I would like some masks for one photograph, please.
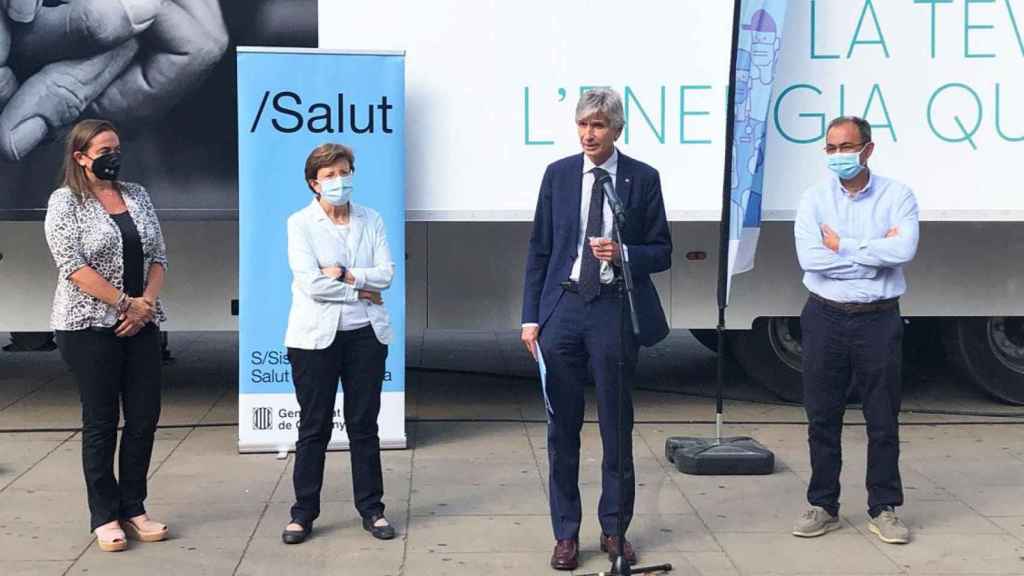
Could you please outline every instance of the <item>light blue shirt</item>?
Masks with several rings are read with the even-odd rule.
[[[801,199],[794,228],[797,254],[801,268],[805,271],[803,283],[812,292],[824,298],[840,302],[863,303],[898,297],[906,292],[906,282],[902,267],[914,258],[919,238],[918,205],[910,188],[898,182],[872,173],[865,188],[856,194],[850,194],[834,176],[808,189]],[[840,237],[839,251],[834,252],[824,245],[821,225],[829,225]],[[898,227],[898,235],[886,239],[886,232]]]

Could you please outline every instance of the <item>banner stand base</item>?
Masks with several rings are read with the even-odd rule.
[[[239,454],[256,454],[260,453],[277,454],[294,452],[294,445],[281,446],[274,444],[244,444],[239,443],[238,450]],[[380,447],[387,450],[405,449],[408,447],[406,438],[397,439],[381,440]],[[328,445],[327,451],[348,451],[348,442],[333,442]]]

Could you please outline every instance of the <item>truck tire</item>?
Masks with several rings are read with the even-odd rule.
[[[1024,404],[1024,318],[1016,317],[955,318],[946,323],[944,342],[948,356],[964,377],[995,398],[1007,403],[1019,405]]]
[[[690,329],[692,336],[701,344],[709,350],[716,353],[718,352],[718,333],[716,329]]]
[[[729,332],[729,351],[751,378],[782,399],[791,402],[802,403],[803,397],[801,362],[802,348],[800,342],[800,320],[794,317],[757,318],[751,330]]]

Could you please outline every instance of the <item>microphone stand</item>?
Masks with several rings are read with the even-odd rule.
[[[621,205],[617,202],[611,202],[613,213],[613,237],[620,247],[620,257],[622,265],[623,281],[619,286],[619,292],[621,305],[618,332],[619,342],[618,377],[618,406],[617,441],[619,488],[618,531],[618,555],[612,563],[610,571],[586,574],[580,576],[629,576],[633,574],[651,574],[672,571],[672,566],[668,563],[654,566],[632,567],[624,556],[626,530],[624,509],[625,503],[624,461],[625,431],[624,421],[625,385],[626,340],[625,335],[627,315],[630,320],[630,327],[635,341],[639,334],[639,325],[634,302],[634,287],[628,252],[622,238],[622,229],[625,224],[625,215]]]

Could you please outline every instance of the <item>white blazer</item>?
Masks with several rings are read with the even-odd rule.
[[[315,198],[311,204],[291,215],[288,220],[288,260],[293,274],[292,300],[285,340],[286,347],[312,350],[330,347],[338,328],[343,303],[356,303],[358,289],[382,291],[390,287],[395,268],[386,238],[384,222],[376,210],[350,203],[350,230],[346,242]],[[368,303],[367,312],[377,339],[385,346],[392,341],[392,329],[388,311],[384,306]],[[321,274],[321,267],[346,266],[356,279],[354,286]]]

